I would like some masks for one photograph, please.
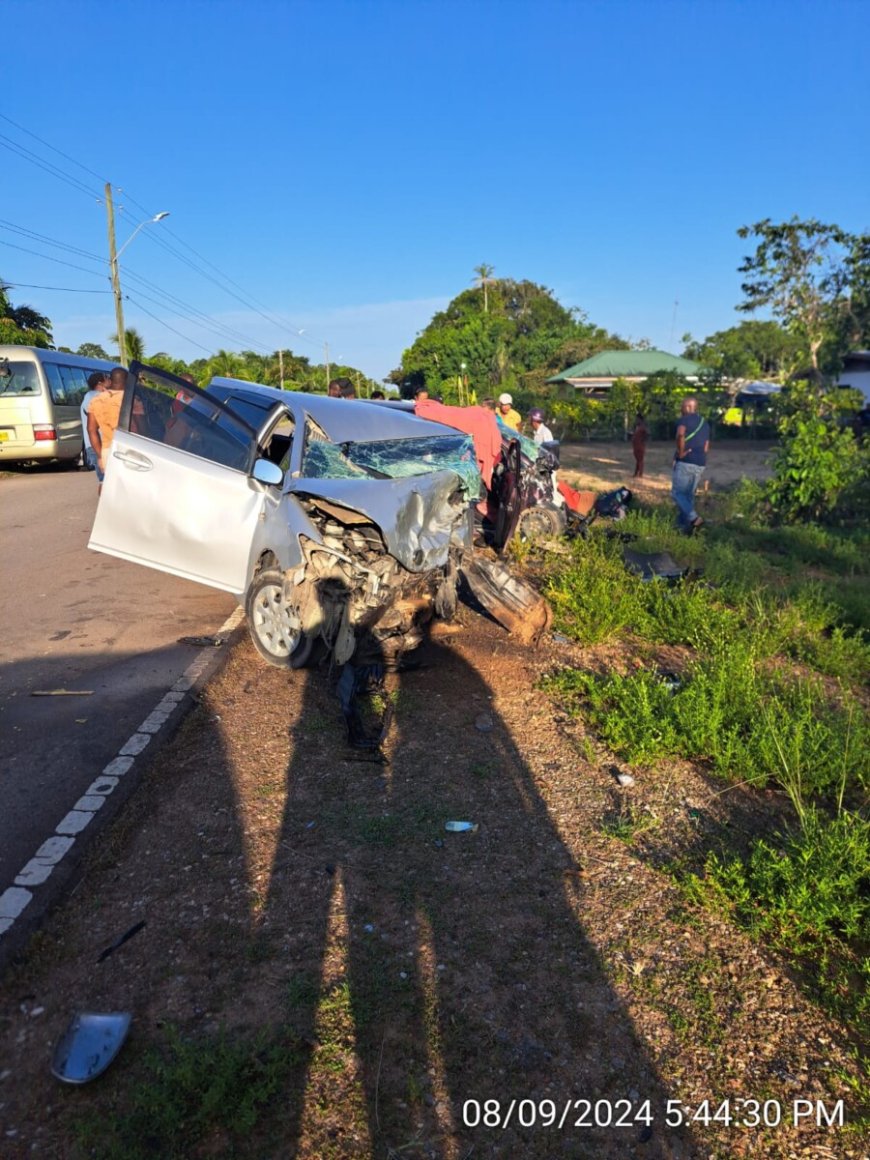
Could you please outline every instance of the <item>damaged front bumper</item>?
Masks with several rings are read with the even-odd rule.
[[[454,472],[445,471],[411,479],[367,481],[332,481],[328,484],[305,480],[305,491],[295,495],[321,538],[300,537],[303,563],[285,574],[285,601],[296,610],[303,633],[325,642],[339,665],[353,659],[355,663],[393,662],[400,653],[421,643],[423,626],[435,615],[450,617],[455,610],[459,565],[471,542],[471,521],[467,500]]]

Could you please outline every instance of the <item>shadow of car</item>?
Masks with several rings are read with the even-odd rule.
[[[418,644],[428,618],[453,615],[461,558],[471,544],[470,505],[478,498],[481,483],[470,438],[452,429],[372,404],[287,391],[218,377],[203,391],[163,370],[133,362],[88,547],[227,591],[244,605],[253,642],[261,655],[272,664],[295,667],[306,664],[319,640],[339,664],[375,656],[385,661]]]

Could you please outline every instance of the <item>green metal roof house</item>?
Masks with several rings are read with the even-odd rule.
[[[600,352],[546,380],[550,384],[567,384],[587,393],[606,392],[616,379],[620,378],[639,383],[656,372],[673,371],[694,381],[704,368],[699,363],[658,350],[610,350]]]

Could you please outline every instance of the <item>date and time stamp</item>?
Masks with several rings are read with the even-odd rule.
[[[706,1099],[690,1104],[679,1099],[671,1099],[658,1103],[652,1100],[606,1099],[519,1099],[501,1100],[492,1098],[483,1100],[467,1099],[462,1103],[462,1124],[467,1128],[508,1129],[512,1127],[564,1130],[615,1129],[651,1129],[657,1126],[672,1129],[719,1126],[738,1129],[799,1128],[803,1125],[834,1129],[845,1126],[844,1100],[824,1101],[819,1099],[797,1098],[791,1100],[740,1098]]]

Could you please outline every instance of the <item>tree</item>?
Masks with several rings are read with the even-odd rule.
[[[0,343],[14,345],[26,345],[47,348],[51,346],[53,341],[50,320],[31,307],[25,305],[14,307],[8,295],[9,285],[0,280]]]
[[[493,279],[488,281],[486,311],[478,290],[463,291],[438,313],[403,356],[402,365],[388,377],[406,392],[423,385],[448,399],[455,392],[461,373],[467,375],[469,388],[480,396],[500,390],[520,390],[530,398],[535,392],[544,393],[544,379],[606,346],[626,344],[587,321],[581,310],[564,308],[547,288],[527,280]],[[573,357],[583,347],[583,353]]]
[[[700,341],[693,340],[691,335],[684,336],[684,357],[695,360],[722,377],[749,379],[765,377],[783,379],[799,365],[802,355],[802,345],[800,339],[776,322],[751,320],[715,333]]]
[[[750,313],[762,307],[769,307],[774,316],[802,343],[815,375],[820,374],[820,353],[826,343],[834,348],[831,354],[833,361],[841,353],[849,328],[843,322],[851,313],[851,288],[866,289],[868,278],[867,269],[868,237],[850,235],[836,225],[828,225],[813,219],[802,221],[794,217],[785,223],[774,223],[769,219],[738,229],[738,236],[758,238],[755,254],[746,257],[737,270],[747,276],[741,287],[746,299],[736,309]]]
[[[41,333],[46,339],[49,344],[53,341],[51,330],[51,323],[49,319],[28,305],[22,305],[9,311],[8,316],[22,330]]]
[[[840,417],[861,406],[859,392],[836,390],[826,395],[816,383],[798,382],[791,385],[783,401],[778,427],[780,440],[773,464],[774,474],[767,486],[767,492],[776,517],[786,523],[829,520],[840,512],[851,494],[865,487],[870,473],[870,450],[857,440],[850,426],[844,426]]]
[[[241,354],[220,349],[205,362],[201,372],[196,377],[207,382],[213,377],[222,377],[253,381],[243,358]]]
[[[102,346],[95,343],[85,342],[80,345],[75,353],[82,357],[98,359],[109,360],[109,356]]]
[[[136,361],[143,362],[145,359],[145,348],[144,339],[140,332],[134,327],[127,327],[124,332],[126,351],[128,362]],[[116,333],[109,336],[109,340],[118,346],[118,335]]]
[[[488,297],[487,288],[494,270],[493,266],[482,262],[480,266],[473,268],[476,275],[475,281],[478,286],[482,287],[484,299],[484,314],[488,313]]]

